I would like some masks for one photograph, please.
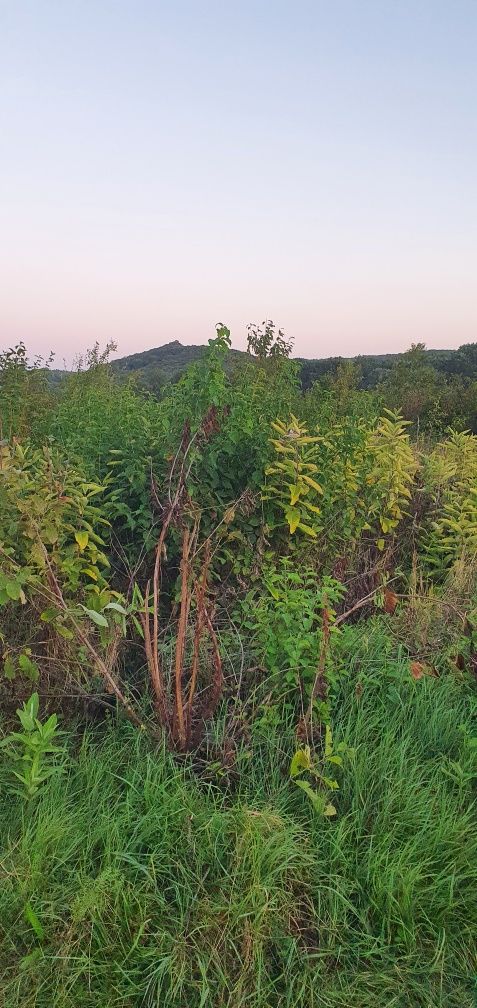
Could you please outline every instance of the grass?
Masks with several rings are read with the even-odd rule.
[[[470,691],[452,678],[411,680],[404,659],[391,652],[379,627],[365,631],[350,630],[344,638],[342,660],[347,673],[335,702],[334,734],[354,747],[355,755],[343,770],[335,821],[316,818],[305,796],[289,783],[285,769],[294,742],[272,734],[255,744],[233,789],[200,781],[187,764],[179,765],[163,750],[153,752],[127,725],[116,725],[81,740],[64,777],[51,780],[31,810],[15,800],[4,801],[0,818],[0,887],[1,987],[6,1008],[309,1008],[472,1008],[475,966],[477,834],[472,795],[472,717],[475,706]]]

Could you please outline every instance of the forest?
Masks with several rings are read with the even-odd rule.
[[[419,344],[371,374],[364,358],[313,368],[291,358],[292,342],[271,322],[248,326],[248,352],[231,356],[230,330],[219,324],[204,353],[171,380],[150,381],[113,363],[114,344],[88,349],[62,381],[51,379],[47,362],[31,358],[23,343],[0,355],[0,989],[7,1008],[473,1008],[476,987],[477,773],[477,343],[440,360]]]

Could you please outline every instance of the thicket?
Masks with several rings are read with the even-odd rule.
[[[6,871],[0,894],[6,909],[5,978],[8,1005],[257,1005],[463,1005],[471,986],[472,785],[476,762],[474,689],[477,667],[477,440],[463,425],[463,410],[449,418],[442,407],[412,415],[409,397],[422,395],[419,347],[379,392],[362,391],[352,365],[302,392],[289,340],[269,322],[249,328],[249,357],[229,369],[229,331],[221,325],[205,356],[157,396],[115,377],[105,354],[95,347],[67,380],[52,387],[40,360],[31,364],[22,345],[0,356],[0,681],[4,726],[1,788],[9,796],[3,821]]]

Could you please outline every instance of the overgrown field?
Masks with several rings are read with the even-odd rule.
[[[450,416],[424,405],[415,348],[377,392],[361,391],[355,369],[345,365],[303,393],[284,335],[269,325],[249,329],[249,360],[232,372],[224,367],[230,336],[222,326],[204,358],[158,397],[116,378],[96,347],[65,383],[50,386],[42,368],[30,364],[22,346],[0,357],[0,599],[2,738],[0,753],[0,999],[5,1008],[153,1008],[328,1008],[473,1008],[475,990],[477,839],[475,804],[477,764],[477,442],[460,407]]]

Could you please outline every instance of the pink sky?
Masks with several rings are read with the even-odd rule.
[[[234,346],[244,347],[246,323],[272,317],[295,341],[295,354],[306,356],[400,351],[419,339],[434,347],[454,347],[477,339],[475,280],[477,260],[476,137],[475,124],[477,8],[473,2],[431,0],[395,5],[369,0],[251,2],[234,5],[180,0],[174,4],[126,0],[94,6],[6,0],[0,10],[0,347],[24,340],[33,353],[55,351],[58,365],[95,342],[116,338],[121,356],[177,339],[185,343],[205,343],[219,320],[230,325]]]

